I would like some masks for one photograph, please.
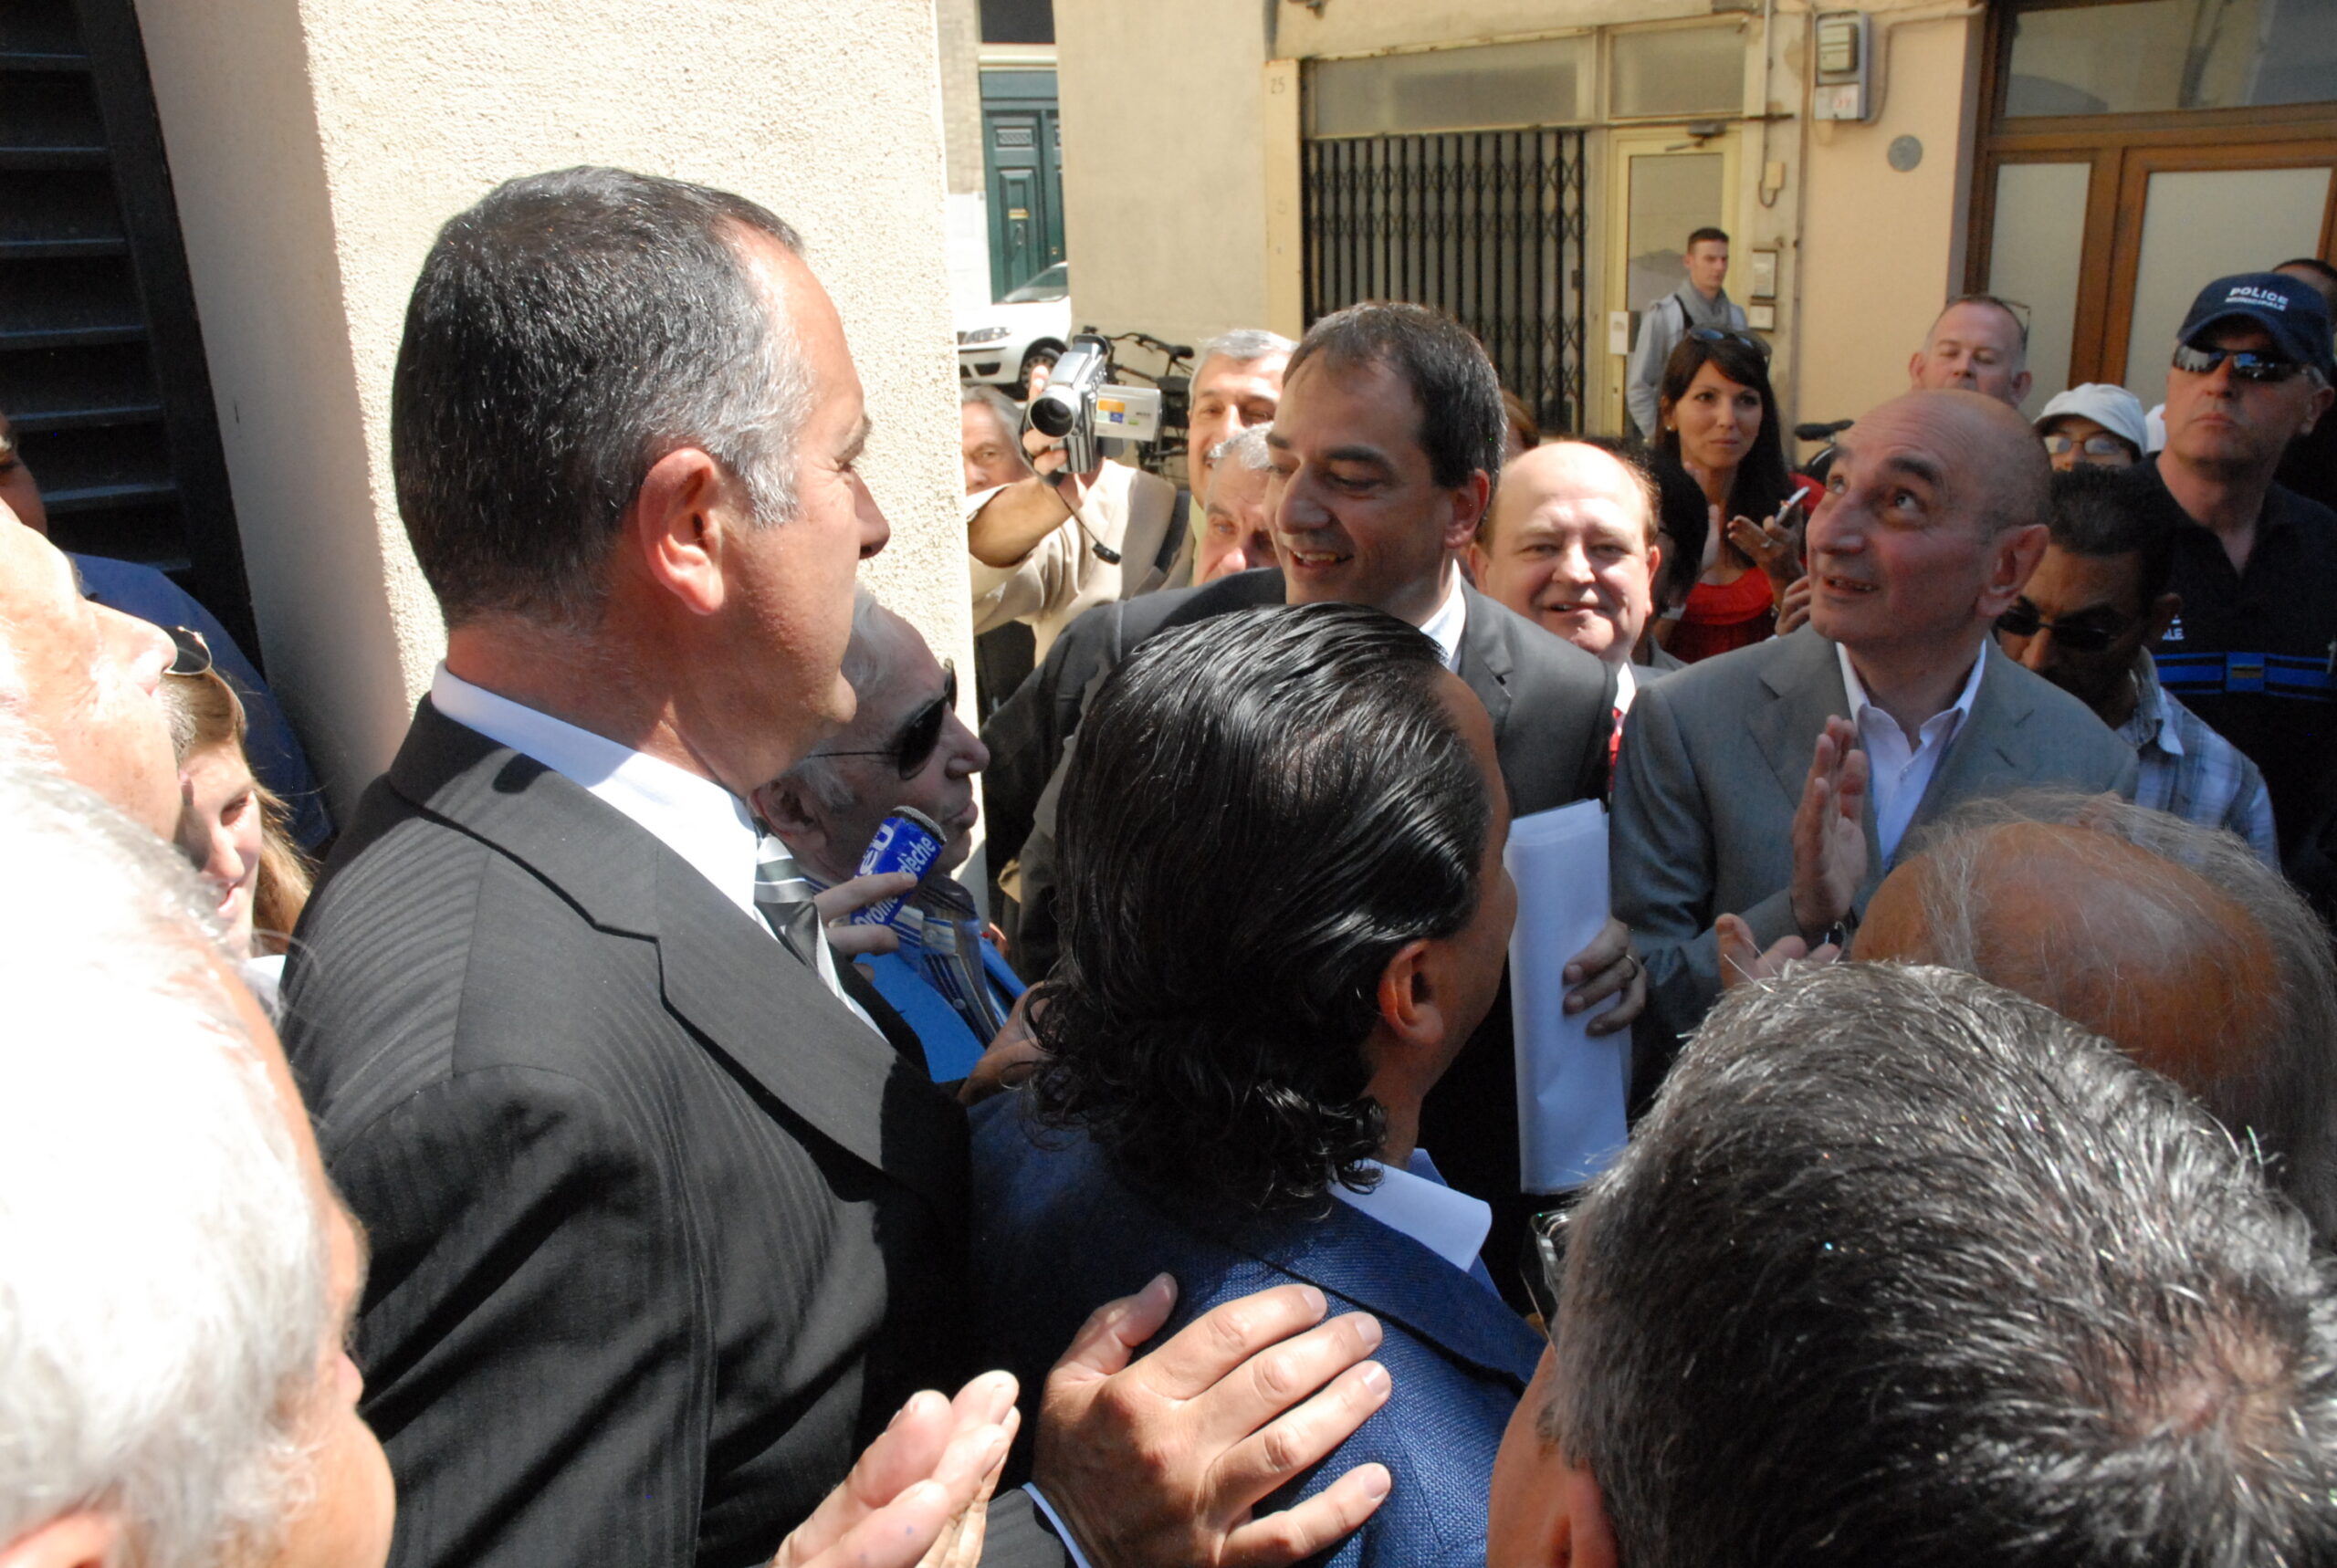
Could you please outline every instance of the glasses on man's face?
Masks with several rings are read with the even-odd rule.
[[[172,675],[196,676],[211,671],[214,664],[213,655],[202,633],[191,628],[179,626],[163,628],[174,645],[174,655],[165,673]]]
[[[1686,335],[1689,340],[1707,343],[1731,342],[1750,349],[1766,361],[1771,352],[1770,345],[1761,339],[1731,329],[1700,326],[1690,329]]]
[[[2062,434],[2049,434],[2042,439],[2048,454],[2056,456],[2065,455],[2074,449],[2089,459],[2112,459],[2128,456],[2131,449],[2122,438],[2104,433],[2080,439]]]
[[[2135,618],[2122,618],[2113,624],[2096,622],[2056,622],[2045,620],[2035,606],[2023,598],[2000,615],[1995,627],[2005,635],[2028,638],[2048,629],[2052,632],[2057,645],[2070,653],[2091,653],[2105,651],[2133,627]]]
[[[2215,348],[2203,349],[2179,344],[2173,354],[2174,368],[2199,375],[2210,374],[2227,360],[2235,381],[2266,384],[2283,382],[2301,372],[2305,367],[2299,361],[2252,350]]]
[[[947,716],[955,707],[958,696],[958,682],[953,660],[943,660],[943,690],[938,697],[918,708],[903,726],[892,745],[877,749],[829,751],[820,754],[828,757],[877,757],[890,758],[902,779],[912,779],[926,768],[937,748]]]

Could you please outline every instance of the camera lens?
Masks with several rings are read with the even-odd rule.
[[[1076,411],[1069,400],[1053,392],[1043,392],[1030,403],[1029,417],[1031,424],[1043,434],[1052,437],[1061,437],[1068,434],[1075,423]]]

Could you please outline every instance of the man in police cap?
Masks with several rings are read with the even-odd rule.
[[[2329,309],[2314,289],[2286,275],[2261,272],[2219,278],[2200,293],[2178,332],[2165,394],[2166,444],[2154,460],[2126,471],[2137,504],[2164,517],[2175,529],[2174,591],[2182,597],[2182,613],[2153,648],[2165,687],[2258,764],[2266,778],[2283,854],[2293,851],[2337,773],[2337,691],[2331,675],[2337,655],[2337,515],[2273,482],[2288,444],[2328,415],[2336,378]]]

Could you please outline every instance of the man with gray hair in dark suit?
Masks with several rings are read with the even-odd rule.
[[[1653,991],[1634,1067],[1634,1099],[1642,1102],[1722,987],[1723,921],[1735,941],[1759,947],[1843,946],[1872,891],[1915,829],[1967,799],[2046,783],[2132,797],[2135,756],[2086,706],[1996,652],[1989,632],[2017,595],[2045,549],[2049,466],[2029,427],[2007,405],[1969,391],[1913,392],[1882,404],[1842,434],[1829,487],[1808,528],[1810,623],[1797,632],[1692,666],[1642,692],[1619,755],[1612,835],[1615,904],[1648,963]]]
[[[767,918],[757,899],[759,834],[746,801],[855,713],[843,674],[857,560],[883,548],[890,528],[857,469],[870,420],[840,319],[787,224],[744,198],[656,177],[589,167],[507,182],[441,230],[411,301],[392,392],[392,457],[407,537],[449,624],[447,654],[390,771],[369,789],[305,917],[286,988],[288,1053],[309,1097],[329,1169],[372,1236],[372,1269],[355,1346],[405,1508],[394,1548],[401,1565],[619,1562],[643,1568],[720,1568],[768,1560],[914,1388],[974,1371],[961,1332],[967,1239],[965,1118],[897,1018],[811,922]],[[1305,1556],[1349,1531],[1386,1491],[1385,1472],[1350,1474],[1295,1510],[1252,1520],[1251,1507],[1336,1445],[1385,1395],[1366,1356],[1377,1325],[1299,1291],[1269,1292],[1129,1366],[1169,1312],[1174,1288],[1159,1282],[1093,1324],[1042,1399],[1035,1471],[1054,1515],[1093,1556],[1114,1563]],[[977,1537],[991,1566],[1064,1560],[1032,1490],[1002,1494]],[[1001,1379],[975,1379],[959,1404],[998,1411]],[[1244,1369],[1249,1352],[1272,1344],[1272,1370]],[[914,1478],[860,1472],[876,1492]]]

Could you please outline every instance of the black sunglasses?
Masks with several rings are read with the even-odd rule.
[[[2045,621],[2035,606],[2023,600],[2017,602],[1999,616],[1995,628],[2003,634],[2026,638],[2050,629],[2057,644],[2070,652],[2082,653],[2099,653],[2107,649],[2133,626],[2133,618],[2108,628],[2098,623],[2070,623]]]
[[[179,626],[162,628],[174,644],[174,655],[165,673],[171,675],[197,676],[211,671],[214,666],[213,655],[202,633],[191,628]]]
[[[2209,374],[2228,359],[2234,380],[2258,383],[2279,383],[2292,378],[2306,368],[2299,361],[2251,350],[2196,348],[2185,344],[2176,346],[2173,357],[2173,367],[2196,374]]]
[[[958,681],[952,659],[941,661],[944,676],[943,690],[938,697],[918,708],[904,725],[892,746],[875,749],[830,751],[818,754],[826,757],[879,757],[891,758],[901,779],[912,779],[927,766],[937,748],[947,716],[957,706]]]
[[[1731,342],[1752,350],[1766,361],[1771,353],[1770,345],[1766,341],[1745,333],[1729,329],[1700,326],[1690,329],[1685,336],[1690,340],[1706,343]]]

